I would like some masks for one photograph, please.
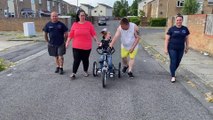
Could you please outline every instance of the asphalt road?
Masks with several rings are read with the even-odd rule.
[[[46,49],[45,42],[32,42],[28,44],[21,45],[14,47],[8,49],[0,52],[0,57],[11,62],[16,62],[26,58],[39,52],[45,49]]]
[[[101,77],[92,77],[92,63],[98,60],[99,56],[95,50],[95,43],[91,54],[90,61],[89,77],[83,77],[82,72],[82,64],[79,68],[76,80],[71,80],[69,76],[72,70],[72,51],[70,47],[65,56],[64,75],[55,74],[54,71],[55,67],[53,58],[49,57],[47,53],[18,65],[6,71],[0,73],[0,120],[212,120],[213,117],[204,106],[185,89],[178,81],[173,85],[169,80],[169,73],[162,67],[140,46],[138,54],[136,58],[134,72],[135,78],[131,79],[124,73],[120,79],[116,78],[108,79],[106,89],[102,88]],[[115,44],[116,51],[113,57],[113,63],[116,67],[120,61],[120,55],[119,42]],[[108,23],[107,27],[113,35],[114,34],[118,23],[114,21]],[[97,33],[105,26],[96,26]],[[152,30],[144,29],[143,33],[152,33]],[[181,77],[176,79],[181,80]]]

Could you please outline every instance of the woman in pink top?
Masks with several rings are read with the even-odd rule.
[[[81,10],[77,11],[76,22],[74,22],[72,26],[66,43],[66,47],[70,46],[69,45],[69,43],[72,39],[73,56],[74,60],[73,65],[73,73],[69,76],[73,79],[74,79],[81,61],[83,62],[84,76],[87,77],[88,75],[89,59],[90,54],[92,47],[92,41],[93,37],[94,39],[98,44],[98,42],[96,34],[94,27],[90,22],[85,20],[86,16],[85,11]]]

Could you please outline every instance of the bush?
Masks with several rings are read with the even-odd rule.
[[[136,25],[140,25],[140,18],[138,17],[129,17],[129,21],[136,24]]]
[[[167,19],[165,18],[151,18],[149,24],[151,25],[149,26],[158,27],[162,27],[166,26],[166,23]]]

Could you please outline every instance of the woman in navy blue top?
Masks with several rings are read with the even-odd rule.
[[[175,76],[175,72],[177,69],[180,63],[184,52],[187,53],[188,51],[188,35],[190,34],[188,28],[182,25],[183,20],[183,16],[181,15],[177,15],[176,20],[176,25],[171,27],[168,31],[165,38],[165,46],[164,50],[165,54],[169,54],[170,60],[170,67],[171,77],[171,82],[175,82],[176,81]]]

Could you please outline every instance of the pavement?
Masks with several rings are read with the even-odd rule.
[[[210,56],[205,53],[191,49],[190,49],[188,53],[184,55],[179,68],[177,71],[177,79],[178,81],[178,76],[185,78],[185,82],[190,85],[193,89],[199,90],[200,93],[205,96],[206,100],[207,101],[213,103],[213,56]],[[142,32],[142,40],[140,41],[145,50],[157,60],[158,60],[161,65],[162,66],[169,72],[170,72],[169,67],[169,56],[165,54],[164,53],[164,40],[165,36],[164,32],[165,28],[156,28],[159,29],[163,29],[163,32],[157,32],[150,34],[151,33],[143,34]]]
[[[200,91],[201,94],[203,94],[208,102],[213,102],[213,57],[205,55],[201,52],[190,49],[188,53],[184,55],[179,68],[177,71],[177,78],[178,80],[178,75],[185,78],[185,82],[186,82],[193,88]],[[162,30],[161,32],[155,32],[151,34],[150,33],[144,34],[142,32],[142,38],[141,43],[145,50],[151,55],[169,72],[169,56],[164,54],[163,48],[164,44],[164,33],[162,29],[165,29],[163,28],[156,28]],[[8,49],[8,48],[15,47],[19,45],[29,44],[29,43],[42,40],[44,42],[43,33],[37,33],[37,35],[33,37],[25,37],[22,32],[0,32],[0,52],[1,52]]]
[[[37,33],[36,36],[28,37],[24,36],[24,33],[22,32],[5,32],[1,31],[0,34],[0,51],[7,50],[8,48],[15,47],[21,45],[27,44],[38,41],[44,40],[43,33]]]

